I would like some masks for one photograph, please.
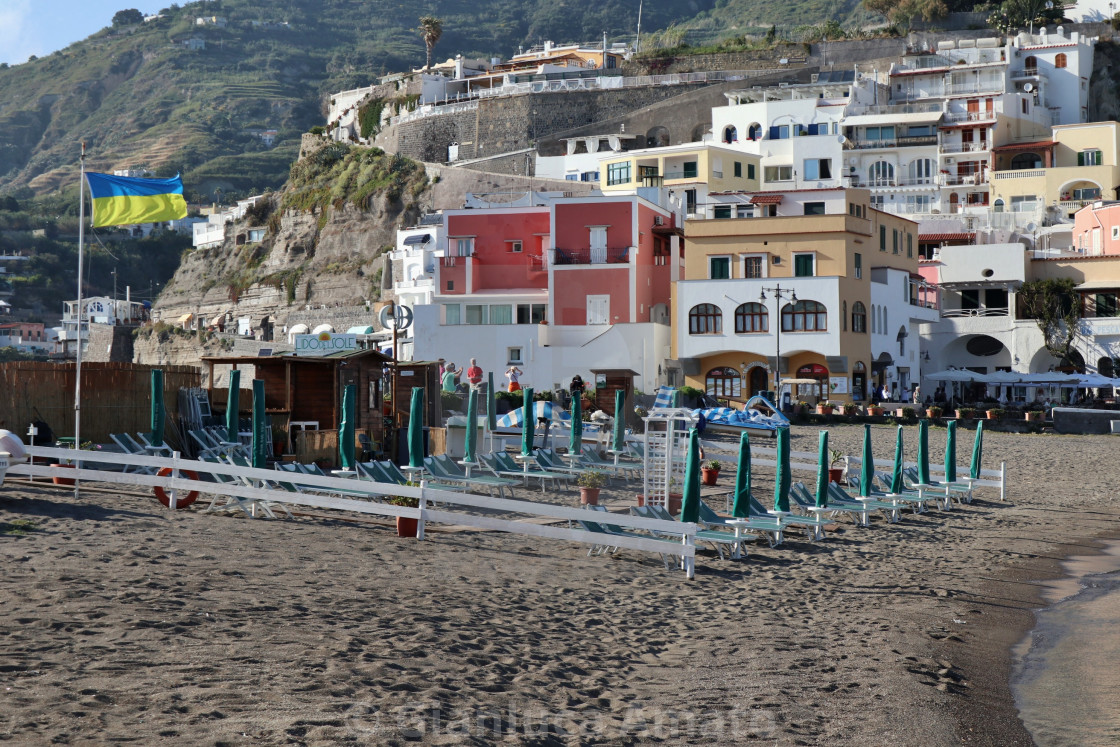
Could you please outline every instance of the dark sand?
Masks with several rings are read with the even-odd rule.
[[[0,531],[22,518],[35,524],[25,535],[0,532],[0,738],[16,744],[180,743],[185,744],[808,744],[853,745],[1031,744],[1013,706],[1008,683],[1010,648],[1022,638],[1042,601],[1037,579],[1059,575],[1063,556],[1091,552],[1099,536],[1115,536],[1120,506],[1111,501],[1120,482],[1115,437],[985,434],[985,466],[1009,463],[1008,502],[984,488],[973,505],[861,529],[845,522],[823,542],[811,545],[796,533],[779,549],[757,544],[744,562],[721,561],[705,550],[693,582],[643,552],[587,558],[585,546],[499,534],[432,530],[425,542],[397,538],[386,523],[317,516],[271,521],[202,514],[197,507],[171,514],[148,497],[89,490],[77,501],[70,491],[9,480],[0,493]],[[862,428],[831,428],[832,446],[858,454]],[[604,503],[620,509],[634,499],[634,486],[606,490]],[[817,429],[795,427],[794,450],[815,451]],[[875,428],[876,457],[893,454],[893,429]],[[772,472],[758,468],[755,494],[768,503]],[[959,433],[960,462],[967,462],[972,434]],[[929,441],[938,462],[945,431],[933,430]],[[570,492],[547,498],[573,505],[579,500]]]

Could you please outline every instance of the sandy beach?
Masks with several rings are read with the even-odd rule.
[[[1009,465],[1007,502],[989,487],[971,505],[862,529],[845,520],[824,542],[810,544],[798,533],[777,549],[754,544],[746,561],[723,561],[703,550],[693,582],[647,553],[591,557],[577,544],[431,526],[427,541],[398,539],[387,523],[324,514],[274,522],[205,514],[195,508],[171,514],[150,497],[90,489],[77,501],[69,490],[9,480],[0,493],[0,739],[16,744],[135,742],[201,744],[628,744],[1031,745],[1014,708],[1009,688],[1010,650],[1031,626],[1043,590],[1032,581],[1057,576],[1064,556],[1091,553],[1100,537],[1118,537],[1120,462],[1114,437],[987,433],[984,466]],[[832,446],[857,455],[862,426],[830,427]],[[604,490],[603,502],[617,510],[633,502],[633,484]],[[893,456],[893,428],[873,428],[876,458]],[[818,429],[794,426],[793,449],[815,451]],[[773,470],[757,468],[755,494],[771,502]],[[958,433],[959,463],[967,463],[973,434]],[[946,431],[932,429],[932,459],[939,462]],[[907,429],[907,457],[913,458],[917,429]],[[579,503],[570,490],[549,500]],[[735,474],[725,469],[719,481],[730,488]]]

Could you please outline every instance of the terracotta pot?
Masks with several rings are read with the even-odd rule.
[[[418,526],[418,518],[402,517],[396,517],[397,536],[402,538],[413,537],[417,536]]]
[[[843,474],[843,468],[828,468],[828,476],[829,482],[840,484]]]
[[[1044,420],[1044,413],[1040,413],[1026,412],[1025,415],[1025,420],[1033,422],[1039,422]]]
[[[999,413],[993,410],[989,410],[985,412],[988,420],[998,420],[1000,417]]]
[[[683,493],[669,493],[669,502],[668,509],[670,513],[675,517],[680,514],[683,497]]]
[[[708,486],[716,486],[719,474],[719,470],[707,468],[701,468],[701,484]]]
[[[52,482],[56,485],[72,486],[76,484],[76,479],[58,477],[52,477]],[[57,467],[75,469],[75,465],[58,463],[51,463],[49,467]]]
[[[580,499],[581,505],[598,505],[598,501],[601,489],[601,488],[580,487]]]
[[[826,415],[830,415],[834,412],[834,407],[830,406],[818,405],[816,409],[817,414]]]
[[[867,412],[869,416],[877,417],[883,415],[884,409],[881,407],[873,406],[867,408]]]

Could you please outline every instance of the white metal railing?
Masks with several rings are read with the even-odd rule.
[[[994,180],[1002,180],[1024,178],[1032,178],[1045,177],[1047,172],[1044,170],[1016,170],[1012,171],[995,171],[991,172]]]
[[[402,517],[418,519],[417,540],[423,540],[426,521],[595,545],[604,545],[679,556],[690,579],[694,572],[696,524],[651,519],[619,514],[599,514],[559,505],[468,494],[429,487],[423,477],[419,486],[393,485],[349,478],[292,474],[279,471],[178,458],[178,452],[172,458],[31,446],[27,451],[31,457],[57,463],[77,462],[75,467],[53,467],[40,464],[21,463],[11,464],[6,475],[71,478],[86,481],[164,489],[173,507],[181,496],[193,491],[232,499],[230,505],[254,516],[248,505],[273,504],[331,509],[387,517]],[[682,538],[678,544],[654,538],[610,535],[537,523],[541,517],[561,521],[595,521]],[[278,486],[281,482],[347,494],[359,491],[366,494],[366,499],[288,491]],[[104,464],[168,469],[167,475],[128,473],[83,466]],[[383,497],[408,496],[417,499],[419,507],[406,507],[380,502]],[[456,508],[483,509],[486,515],[429,507],[436,502]],[[199,474],[221,475],[238,481],[218,483],[196,479]],[[515,520],[502,515],[529,516],[528,520]]]
[[[941,313],[941,318],[964,318],[987,317],[1004,317],[1009,316],[1009,307],[984,307],[986,308],[968,309],[943,309]]]
[[[983,152],[989,151],[990,147],[988,141],[981,141],[977,142],[955,144],[941,144],[939,147],[940,152],[945,153]]]
[[[945,115],[946,122],[970,122],[992,120],[996,118],[995,111],[968,111],[966,112],[950,112]]]
[[[848,116],[878,115],[889,114],[931,113],[941,111],[943,106],[939,103],[919,103],[913,104],[874,105],[864,106],[853,105],[849,110]]]

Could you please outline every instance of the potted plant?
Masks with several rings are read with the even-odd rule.
[[[833,413],[834,407],[828,400],[822,400],[817,405],[816,410],[817,414],[826,415],[830,415]]]
[[[397,536],[402,538],[409,537],[416,537],[418,529],[418,518],[410,517],[397,516],[396,520]],[[392,505],[414,508],[419,508],[419,502],[417,498],[408,496],[395,496],[386,501]],[[410,482],[403,483],[408,486],[418,486],[418,483]]]
[[[844,460],[844,455],[840,450],[830,449],[830,465],[828,471],[828,478],[829,482],[840,484],[843,478],[843,468],[838,468],[836,465]]]
[[[841,406],[842,410],[842,414],[846,416],[854,416],[858,414],[858,406],[853,403],[848,403]]]
[[[721,469],[721,463],[717,460],[709,460],[701,469],[702,484],[709,486],[716,485],[719,473]]]
[[[56,485],[71,486],[75,485],[76,480],[72,478],[57,477],[52,477],[52,482]],[[52,463],[48,466],[53,467],[76,469],[73,459],[67,458],[62,462],[56,463]],[[89,450],[93,448],[93,443],[90,441],[83,441],[80,446],[80,450]]]
[[[961,407],[956,410],[956,417],[959,419],[969,419],[975,417],[975,409],[970,407]]]
[[[901,417],[908,420],[916,419],[916,412],[915,408],[911,407],[904,407],[900,409]]]
[[[1030,410],[1025,413],[1025,420],[1032,422],[1040,422],[1044,420],[1045,414],[1044,410]]]
[[[598,505],[598,501],[601,488],[606,479],[604,473],[594,470],[588,470],[580,473],[577,479],[577,484],[580,489],[580,499],[581,505]]]
[[[992,420],[998,420],[1005,414],[1005,410],[1002,408],[994,408],[986,410],[987,419]]]
[[[927,414],[930,419],[938,419],[942,417],[943,411],[942,407],[936,406],[930,406],[927,410]]]
[[[867,407],[867,413],[869,416],[876,417],[882,416],[884,412],[884,408],[878,405],[871,405]]]

